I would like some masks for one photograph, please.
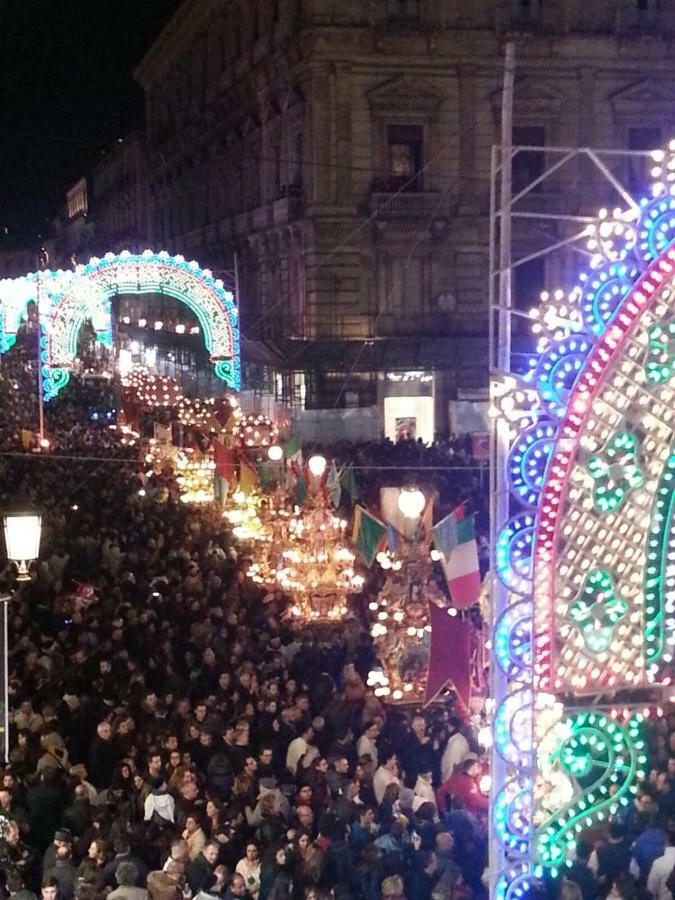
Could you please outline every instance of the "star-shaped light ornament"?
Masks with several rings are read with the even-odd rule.
[[[490,389],[490,406],[488,412],[491,418],[503,418],[509,425],[510,436],[514,437],[524,429],[535,423],[539,413],[541,402],[538,392],[514,375],[504,375],[499,378],[492,378]]]
[[[579,629],[587,650],[595,654],[607,651],[611,646],[615,628],[628,612],[628,606],[624,600],[616,596],[612,576],[604,569],[596,569],[587,576],[581,591],[570,607],[568,617]]]
[[[617,207],[611,211],[603,208],[599,211],[597,223],[589,225],[587,231],[587,248],[592,254],[591,267],[595,269],[607,263],[621,262],[635,245],[637,239],[636,224],[640,214],[638,206],[623,210]]]
[[[530,317],[533,321],[532,332],[538,336],[537,352],[541,354],[546,351],[552,343],[567,340],[571,335],[584,331],[583,319],[579,303],[582,291],[577,287],[567,296],[563,290],[557,290],[552,294],[546,291],[541,293],[539,306],[534,308],[530,312]]]

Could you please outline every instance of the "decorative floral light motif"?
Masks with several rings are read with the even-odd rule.
[[[647,378],[654,384],[661,384],[669,380],[673,374],[673,365],[675,361],[675,322],[671,322],[666,325],[656,325],[649,332],[649,346],[645,368]]]
[[[569,617],[579,628],[587,648],[591,653],[599,653],[607,650],[611,643],[615,627],[628,612],[628,605],[620,598],[616,597],[612,578],[605,570],[597,569],[586,578],[581,593],[572,604],[569,611]]]
[[[529,894],[532,876],[557,875],[572,858],[580,830],[603,823],[634,795],[646,762],[639,717],[613,706],[605,711],[569,709],[570,698],[622,689],[632,705],[631,690],[670,679],[675,643],[675,603],[671,603],[675,528],[675,432],[671,414],[675,398],[675,140],[667,149],[640,154],[654,162],[651,198],[623,197],[628,208],[601,212],[586,231],[591,264],[574,287],[546,295],[532,319],[539,342],[527,368],[514,358],[519,380],[539,393],[535,427],[530,426],[526,409],[507,419],[512,440],[508,462],[511,490],[493,543],[498,580],[494,581],[494,654],[506,681],[496,684],[493,720],[495,763],[492,823],[497,840],[491,846],[492,895],[498,900],[515,900]],[[513,733],[525,721],[535,738],[513,753]],[[525,539],[515,546],[514,522],[523,515],[533,523],[521,531]],[[497,442],[497,466],[506,463],[506,454]],[[524,810],[531,828],[524,830],[517,811]]]
[[[642,717],[638,715],[632,717],[624,729],[603,713],[591,711],[574,715],[566,721],[567,735],[554,741],[559,746],[550,755],[548,762],[569,783],[576,786],[573,795],[559,805],[555,812],[540,825],[536,837],[536,855],[539,862],[554,870],[563,865],[567,859],[569,845],[575,842],[582,827],[593,821],[615,814],[617,810],[635,790],[635,780],[644,777],[644,768],[646,761],[644,741],[640,732]]]
[[[602,514],[615,511],[621,506],[629,490],[641,487],[644,481],[644,476],[637,462],[639,444],[636,436],[627,432],[621,432],[614,437],[606,448],[602,456],[592,456],[588,463],[588,470],[595,482],[594,493],[594,503],[598,511]]]

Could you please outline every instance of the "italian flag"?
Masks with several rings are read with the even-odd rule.
[[[473,517],[465,515],[464,507],[460,506],[433,529],[436,546],[442,555],[442,565],[454,607],[458,609],[464,609],[477,601],[480,591],[481,584]]]

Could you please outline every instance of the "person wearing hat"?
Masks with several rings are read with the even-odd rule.
[[[72,849],[73,836],[71,831],[67,828],[60,828],[55,831],[53,840],[45,852],[43,859],[43,871],[47,872],[55,865],[59,849],[64,848]]]

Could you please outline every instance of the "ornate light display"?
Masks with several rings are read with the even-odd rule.
[[[42,367],[45,399],[50,400],[67,384],[76,353],[78,335],[83,322],[89,318],[100,343],[112,347],[111,298],[119,294],[163,294],[183,302],[195,314],[217,376],[235,391],[240,387],[239,331],[237,310],[232,294],[225,290],[222,282],[194,261],[188,262],[181,256],[171,256],[165,251],[158,253],[146,249],[141,255],[125,251],[119,254],[107,253],[103,259],[94,258],[74,271],[50,271],[29,274],[20,278],[0,280],[0,354],[12,346],[29,302],[39,302]]]
[[[179,384],[172,377],[153,374],[143,367],[136,366],[123,378],[123,384],[132,392],[134,400],[140,407],[147,410],[160,409],[170,409],[179,405],[183,400],[182,390]]]
[[[497,879],[496,898],[526,897],[532,878],[547,869],[554,873],[570,860],[581,829],[599,824],[629,802],[646,763],[638,713],[618,716],[615,693],[622,690],[622,707],[632,708],[631,690],[657,692],[671,681],[675,632],[675,578],[671,561],[675,544],[675,252],[675,141],[667,153],[654,154],[659,171],[652,195],[633,210],[602,211],[588,237],[593,262],[571,293],[546,295],[533,319],[540,344],[527,373],[517,379],[508,375],[493,389],[493,414],[507,420],[511,443],[508,467],[511,491],[510,512],[493,551],[502,615],[494,624],[493,640],[496,677],[492,822],[501,848],[492,863]]]
[[[235,441],[243,448],[247,450],[270,447],[278,442],[279,430],[271,418],[261,414],[249,414],[241,417],[235,427],[234,432]]]
[[[183,397],[178,404],[177,413],[179,421],[185,426],[198,426],[214,431],[221,432],[230,421],[235,428],[242,416],[242,412],[237,400],[234,396],[229,395],[216,398],[191,398]]]
[[[236,492],[230,497],[223,515],[232,526],[233,534],[244,544],[252,562],[249,573],[252,580],[272,590],[278,590],[289,596],[289,613],[294,618],[311,624],[336,620],[345,615],[348,593],[361,591],[365,580],[355,570],[355,556],[347,546],[344,537],[347,522],[339,518],[325,505],[323,496],[317,486],[312,492],[305,508],[292,507],[286,492],[280,484],[269,494]]]
[[[369,684],[373,686],[375,695],[394,702],[424,702],[431,627],[429,623],[428,602],[433,602],[442,607],[447,606],[447,600],[437,585],[429,558],[429,541],[420,543],[400,540],[395,554],[383,550],[376,559],[387,574],[385,582],[376,599],[370,602],[371,632],[380,666],[369,673]],[[448,613],[456,614],[454,609]]]
[[[214,486],[215,462],[208,456],[203,456],[196,451],[189,449],[178,451],[176,458],[176,479],[181,491],[181,501],[185,503],[209,503],[215,501]]]
[[[263,517],[263,505],[261,496],[256,491],[247,494],[241,491],[236,491],[232,496],[228,508],[222,513],[232,526],[233,535],[244,544],[254,542],[271,540],[271,530]],[[270,573],[272,581],[274,573]]]
[[[355,557],[346,545],[344,537],[347,522],[334,515],[331,510],[319,503],[312,508],[288,519],[288,541],[282,553],[282,559],[276,576],[279,587],[292,598],[291,615],[295,618],[311,622],[323,620],[336,620],[346,614],[347,594],[357,592],[363,587],[364,579],[354,571]]]

